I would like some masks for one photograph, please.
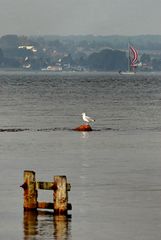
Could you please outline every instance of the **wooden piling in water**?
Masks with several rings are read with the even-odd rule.
[[[67,214],[68,206],[68,200],[67,185],[67,181],[66,176],[54,176],[54,183],[55,183],[57,187],[54,192],[54,213],[57,215],[63,215]]]
[[[24,189],[24,209],[27,210],[36,210],[37,208],[37,196],[38,196],[36,188],[35,176],[35,172],[33,171],[24,171],[24,184],[22,186]]]
[[[24,190],[24,209],[27,210],[36,210],[40,208],[41,209],[53,209],[55,215],[67,215],[67,211],[72,209],[72,205],[68,202],[68,191],[70,191],[71,186],[67,181],[67,180],[66,176],[54,176],[53,182],[40,182],[36,181],[35,176],[35,172],[26,170],[24,172],[24,182],[22,186],[21,186]],[[53,203],[47,202],[39,202],[37,201],[38,195],[38,189],[49,190],[53,190]]]

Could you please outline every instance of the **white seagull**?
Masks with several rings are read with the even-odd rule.
[[[87,123],[92,122],[96,121],[95,120],[87,116],[86,113],[82,113],[82,116],[83,120]]]

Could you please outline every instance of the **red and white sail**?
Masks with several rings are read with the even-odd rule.
[[[129,47],[129,51],[130,65],[132,67],[136,67],[138,62],[138,53],[136,49],[134,47],[130,46]]]

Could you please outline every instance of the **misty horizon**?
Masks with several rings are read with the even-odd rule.
[[[161,0],[135,0],[137,1],[129,0],[100,0],[99,2],[95,0],[67,0],[69,1],[63,0],[58,1],[56,0],[39,0],[35,1],[31,0],[0,0],[1,5],[0,12],[0,20],[1,24],[0,33],[0,37],[7,34],[26,35],[56,35],[60,36],[79,35],[91,35],[102,36],[121,35],[126,36],[149,35],[161,35],[161,30],[158,26],[158,24],[161,20],[161,16],[160,12],[161,4]]]
[[[145,37],[161,37],[161,34],[144,34],[128,35],[114,34],[108,35],[104,35],[88,34],[70,34],[66,35],[60,34],[61,35],[57,34],[28,34],[24,35],[26,34],[9,33],[5,33],[7,34],[0,35],[0,38],[6,36],[13,36],[11,35],[19,37],[23,36],[31,38],[29,37],[46,37],[63,38],[73,38],[71,37],[75,38],[79,37],[81,38],[85,37],[86,38],[90,37],[95,38],[100,37],[104,38],[113,37],[120,38],[118,37],[128,38],[126,39],[130,38]]]

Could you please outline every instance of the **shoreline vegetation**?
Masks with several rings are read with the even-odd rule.
[[[119,70],[126,71],[128,59],[127,46],[129,42],[134,45],[138,50],[139,60],[142,64],[142,66],[138,68],[138,71],[148,72],[153,71],[161,71],[161,35],[155,35],[125,36],[94,36],[90,35],[84,36],[21,36],[10,34],[0,37],[0,70],[12,69],[13,70],[27,70],[55,72],[76,72],[97,71],[118,72]]]

